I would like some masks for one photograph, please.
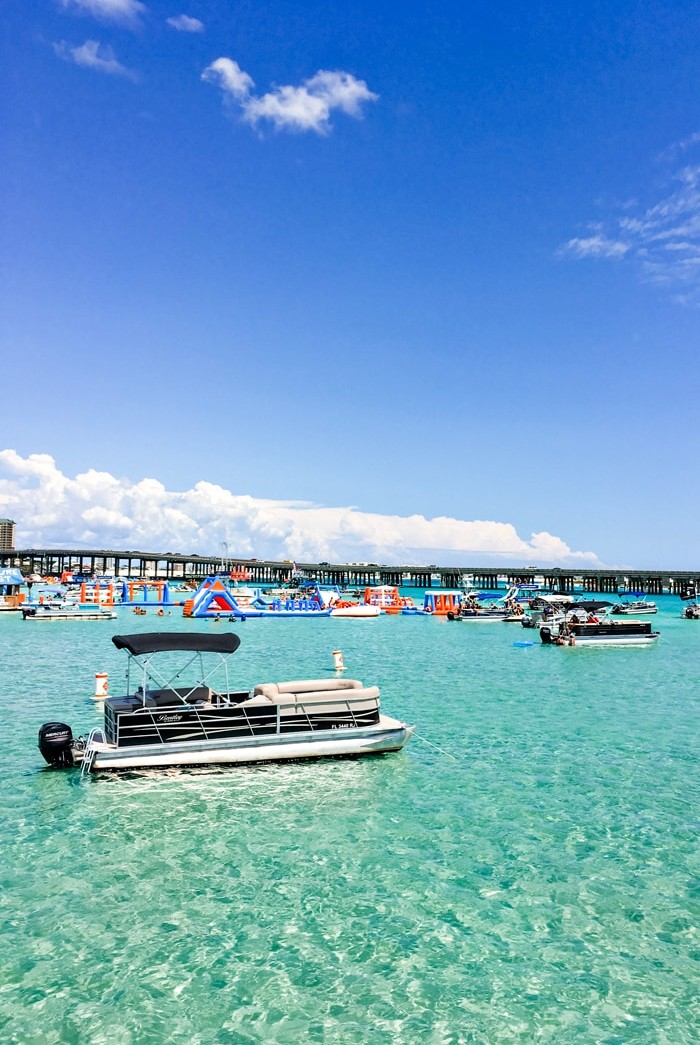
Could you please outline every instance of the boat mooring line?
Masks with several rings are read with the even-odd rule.
[[[434,748],[442,754],[456,762],[459,762],[459,759],[436,744],[430,741],[426,738],[416,731],[415,730],[413,736],[425,743]]]

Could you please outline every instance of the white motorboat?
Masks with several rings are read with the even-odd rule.
[[[559,593],[539,593],[529,603],[527,612],[521,619],[522,626],[528,628],[538,627],[542,624],[557,624],[565,618],[567,607],[571,605],[573,601],[571,595]]]
[[[58,722],[44,723],[39,732],[39,747],[46,761],[54,767],[67,767],[80,763],[84,772],[152,767],[235,764],[386,753],[400,750],[413,734],[413,727],[381,713],[378,686],[365,686],[359,681],[340,677],[257,684],[251,690],[233,691],[228,680],[228,657],[238,649],[240,638],[231,632],[213,636],[199,633],[157,632],[112,637],[114,645],[128,654],[127,695],[105,699],[103,729],[93,729],[87,737],[74,740],[71,726]],[[172,685],[190,674],[195,676],[191,686]],[[173,670],[177,653],[185,656],[186,663]],[[131,692],[131,676],[139,685]]]
[[[494,600],[486,601],[474,593],[469,593],[460,600],[458,612],[449,611],[446,618],[450,621],[492,622],[501,621],[506,621],[514,616],[514,604],[508,603],[503,598]]]
[[[698,594],[697,585],[694,581],[685,585],[680,593],[681,600],[688,603],[681,612],[681,618],[689,620],[700,620],[700,602],[698,602]]]
[[[24,620],[38,621],[97,620],[114,620],[118,616],[115,611],[107,607],[94,603],[80,603],[60,600],[55,602],[45,602],[22,606],[22,613]]]

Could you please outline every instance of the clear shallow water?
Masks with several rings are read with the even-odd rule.
[[[234,660],[242,689],[257,681],[332,674],[332,649],[342,649],[349,676],[381,684],[385,710],[417,724],[418,733],[403,753],[383,758],[81,780],[77,773],[43,770],[35,736],[40,723],[56,717],[83,732],[102,717],[91,698],[95,671],[109,671],[111,692],[119,692],[125,661],[109,642],[116,631],[230,627],[121,612],[118,622],[27,623],[13,614],[0,615],[0,719],[4,730],[0,778],[0,1039],[20,1043],[272,1042],[383,1043],[697,1043],[698,1037],[699,908],[697,715],[700,623],[679,620],[680,601],[666,597],[655,619],[663,635],[655,649],[517,648],[512,643],[533,638],[515,624],[451,624],[431,619],[249,621],[235,626],[244,641]]]

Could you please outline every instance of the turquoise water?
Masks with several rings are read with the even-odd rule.
[[[591,649],[512,645],[533,638],[516,625],[449,623],[424,617],[241,622],[236,684],[332,673],[332,650],[342,649],[349,676],[382,685],[384,710],[417,725],[417,735],[403,752],[382,758],[80,780],[79,773],[45,770],[35,742],[39,724],[55,717],[82,732],[101,719],[91,696],[95,671],[109,671],[111,692],[118,692],[125,662],[108,641],[116,631],[234,627],[121,612],[118,622],[29,623],[14,614],[0,615],[0,854],[0,1040],[15,1043],[364,1043],[634,1043],[678,1045],[698,1042],[699,907],[697,714],[700,622],[680,621],[680,601],[666,596],[655,619],[663,635],[654,649]]]

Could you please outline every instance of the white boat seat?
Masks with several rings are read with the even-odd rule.
[[[377,686],[356,689],[334,690],[320,690],[298,693],[280,693],[267,695],[267,700],[276,705],[280,705],[285,708],[302,710],[307,709],[311,712],[316,708],[325,712],[347,710],[348,706],[354,710],[365,710],[378,707],[380,692]]]
[[[313,693],[318,691],[322,692],[352,689],[362,689],[363,685],[359,680],[342,679],[301,680],[276,683],[257,684],[252,691],[252,696],[265,696],[271,699],[276,696],[284,694]]]
[[[309,714],[320,713],[327,714],[331,712],[341,714],[347,712],[358,714],[377,711],[380,703],[380,691],[378,686],[350,690],[323,691],[306,694],[296,694],[295,711]]]

